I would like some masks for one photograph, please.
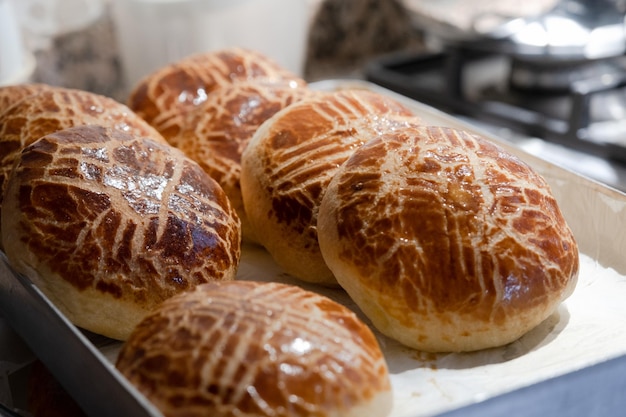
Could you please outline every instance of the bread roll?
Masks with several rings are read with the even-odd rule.
[[[2,212],[2,238],[8,260],[16,270],[28,276],[72,322],[85,329],[116,339],[125,339],[136,324],[150,311],[168,297],[209,281],[234,279],[240,256],[240,223],[223,190],[196,164],[175,148],[144,138],[138,138],[114,129],[95,126],[78,126],[45,136],[24,149],[10,177]]]
[[[383,417],[389,414],[392,403],[392,393],[386,364],[376,340],[369,328],[356,317],[353,312],[321,295],[283,284],[246,281],[230,281],[203,285],[190,292],[169,299],[138,325],[120,352],[116,366],[167,417],[186,416],[234,417],[238,416],[261,417],[333,416],[338,417]]]
[[[411,110],[392,99],[366,90],[342,90],[324,93],[297,102],[280,111],[260,127],[242,155],[241,189],[245,210],[253,232],[261,244],[267,249],[279,266],[291,275],[305,281],[327,285],[337,285],[335,278],[324,262],[317,243],[317,210],[328,183],[338,168],[352,153],[361,144],[377,136],[379,131],[416,122]]]
[[[65,128],[82,125],[95,124],[114,128],[131,134],[149,137],[160,142],[167,143],[158,132],[124,105],[106,97],[85,91],[37,84],[29,87],[17,87],[10,90],[4,90],[7,96],[25,98],[22,94],[26,94],[27,99],[19,100],[0,115],[0,214],[3,206],[2,196],[6,187],[6,183],[15,159],[23,148],[43,136]]]
[[[190,110],[204,102],[212,91],[218,88],[230,85],[235,82],[255,80],[270,83],[278,82],[304,86],[306,82],[283,68],[267,57],[255,51],[239,48],[229,48],[221,50],[195,54],[163,67],[148,75],[133,88],[128,99],[128,106],[153,126],[167,138],[177,135],[183,126],[183,119]]]
[[[1,114],[13,105],[25,98],[38,93],[48,86],[45,84],[17,84],[15,85],[0,86],[0,114]]]
[[[359,148],[338,171],[322,199],[318,217],[319,244],[325,260],[341,285],[381,332],[413,348],[426,351],[470,351],[503,345],[515,340],[545,320],[575,288],[579,266],[577,244],[546,182],[529,166],[486,139],[458,130],[433,127],[412,127],[387,133]]]
[[[189,113],[183,130],[179,135],[169,138],[169,142],[183,151],[198,164],[221,185],[237,212],[242,223],[243,239],[250,242],[258,242],[249,226],[243,204],[240,185],[241,157],[243,151],[259,126],[278,111],[308,95],[315,94],[308,89],[287,84],[267,84],[255,81],[245,81],[220,88],[211,93],[206,101]]]

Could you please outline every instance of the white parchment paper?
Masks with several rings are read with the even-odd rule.
[[[579,281],[573,294],[559,307],[558,311],[536,328],[518,340],[504,347],[463,354],[432,354],[412,350],[375,331],[389,367],[394,393],[393,417],[431,416],[447,410],[456,408],[603,361],[626,353],[626,278],[610,268],[603,267],[590,257],[582,254]],[[353,309],[365,322],[369,323],[345,292],[339,289],[330,289],[298,282],[282,272],[262,248],[246,247],[244,252],[238,278],[265,281],[278,281],[297,285],[320,293]]]

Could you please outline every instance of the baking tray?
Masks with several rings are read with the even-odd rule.
[[[578,241],[581,254],[581,271],[576,291],[550,318],[522,338],[504,347],[463,354],[428,354],[409,349],[375,331],[389,365],[394,395],[393,417],[452,416],[530,416],[561,415],[590,417],[623,414],[626,409],[626,271],[626,195],[529,154],[485,132],[479,132],[521,157],[545,177]],[[29,361],[10,361],[16,357],[24,357],[17,350],[30,350],[50,367],[59,380],[91,416],[128,415],[160,416],[112,366],[120,346],[119,342],[94,337],[68,323],[52,305],[42,307],[43,313],[34,312],[14,294],[24,291],[46,304],[46,299],[28,280],[16,275],[7,267],[5,258],[0,255],[0,314],[27,343],[13,343],[14,350],[6,346],[10,337],[0,339],[0,370],[17,368]],[[292,283],[321,293],[355,310],[365,321],[369,323],[344,291],[317,287],[297,281],[282,272],[262,248],[244,246],[238,278]],[[367,82],[356,80],[329,80],[312,84],[318,89],[362,88],[386,94],[410,105],[425,124],[454,127],[472,131],[476,128],[437,110]],[[93,394],[81,387],[102,373],[119,393],[113,396]],[[1,392],[8,377],[0,374],[0,400],[19,396],[20,384],[8,384],[9,394]],[[70,336],[58,338],[48,330],[59,321]],[[88,363],[82,366],[71,366],[71,373],[65,367],[85,357]],[[33,317],[26,327],[23,318],[29,316]],[[49,333],[48,340],[35,337]],[[137,407],[137,413],[126,407]]]

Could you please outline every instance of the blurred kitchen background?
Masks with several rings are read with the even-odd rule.
[[[310,80],[340,76],[359,77],[367,58],[396,50],[421,47],[421,35],[414,28],[402,2],[371,0],[0,0],[0,11],[6,21],[11,13],[19,25],[23,56],[19,58],[14,51],[12,77],[0,78],[2,84],[26,80],[84,89],[123,99],[132,85],[142,76],[160,66],[195,52],[229,46],[244,46],[257,49],[271,56],[283,65]]]
[[[31,81],[84,89],[125,101],[128,91],[139,78],[162,65],[194,52],[238,45],[260,50],[309,81],[352,78],[371,81],[454,115],[513,143],[534,154],[620,190],[626,190],[626,32],[625,28],[626,0],[318,0],[0,0],[0,85]]]

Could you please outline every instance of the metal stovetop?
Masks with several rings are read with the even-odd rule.
[[[574,113],[561,116],[553,116],[541,111],[532,111],[482,95],[488,84],[509,82],[501,76],[507,63],[498,56],[472,62],[473,66],[464,67],[457,56],[448,56],[445,52],[400,53],[382,57],[371,62],[365,70],[365,76],[367,80],[444,111],[516,145],[529,153],[626,193],[626,118],[612,121],[609,129],[604,128],[608,122],[589,123],[590,107],[579,109]],[[590,101],[584,96],[577,96],[572,99],[588,105]],[[602,140],[588,137],[590,133],[602,135]],[[626,79],[626,72],[616,87],[621,88]],[[626,92],[622,99],[626,106]]]

